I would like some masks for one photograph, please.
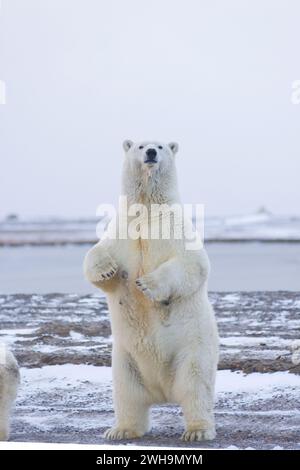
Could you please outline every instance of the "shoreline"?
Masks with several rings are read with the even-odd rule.
[[[100,240],[98,239],[78,240],[34,240],[26,241],[28,240],[8,241],[0,241],[0,248],[10,247],[11,248],[15,248],[28,246],[33,247],[54,246],[71,246],[94,245]],[[288,239],[274,238],[270,239],[258,238],[212,238],[204,240],[204,244],[219,244],[250,243],[273,244],[300,244],[300,238]]]

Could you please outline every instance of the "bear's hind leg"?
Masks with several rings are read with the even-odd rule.
[[[116,347],[113,352],[113,377],[114,399],[115,416],[116,422],[115,426],[105,432],[104,437],[110,440],[132,439],[143,436],[149,429],[149,415],[150,401],[148,398],[148,394],[143,384],[138,370],[134,361],[128,353]]]
[[[214,392],[215,370],[209,367],[205,370],[202,366],[199,357],[193,358],[186,358],[177,371],[174,386],[174,392],[176,399],[182,407],[186,426],[186,429],[181,438],[186,441],[193,441],[210,440],[214,439],[216,435],[213,409],[214,405]]]

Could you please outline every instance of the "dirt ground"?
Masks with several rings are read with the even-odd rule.
[[[101,444],[103,431],[113,423],[113,414],[110,361],[112,340],[106,303],[103,297],[96,295],[79,296],[75,295],[50,294],[46,295],[0,295],[0,341],[8,342],[15,353],[21,366],[22,382],[12,422],[11,441],[62,442]],[[233,446],[240,448],[271,449],[276,447],[300,449],[300,366],[294,359],[293,345],[300,337],[300,294],[290,292],[234,292],[230,293],[210,293],[217,317],[221,341],[221,354],[217,381],[216,406],[217,438],[214,442],[196,443],[191,446],[222,448]],[[152,430],[148,435],[133,444],[161,446],[187,446],[179,438],[183,428],[180,407],[165,405],[152,408]]]

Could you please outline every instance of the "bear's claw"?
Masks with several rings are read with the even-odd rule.
[[[164,300],[161,296],[161,290],[156,284],[155,280],[152,278],[150,274],[149,274],[145,276],[137,279],[136,281],[136,285],[139,290],[147,297],[151,300],[154,301],[160,301]]]
[[[113,261],[109,261],[106,265],[100,264],[95,264],[92,269],[89,273],[89,278],[94,282],[98,282],[102,281],[109,280],[115,275],[118,269],[117,265]]]

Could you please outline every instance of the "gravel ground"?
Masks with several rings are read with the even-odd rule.
[[[11,441],[64,442],[96,444],[103,444],[102,433],[113,421],[110,359],[111,353],[111,334],[106,303],[103,297],[96,295],[79,296],[75,295],[50,294],[46,295],[0,295],[0,339],[10,344],[21,366],[22,382],[12,422]],[[300,449],[300,366],[295,359],[300,357],[293,349],[300,337],[300,296],[297,292],[254,292],[210,293],[217,317],[221,339],[221,354],[217,381],[216,404],[217,440],[192,446],[226,448],[233,445],[239,448],[272,448],[276,447]],[[183,429],[181,410],[177,406],[166,405],[153,408],[152,415],[153,428],[150,434],[134,444],[161,446],[187,446],[178,439]]]

